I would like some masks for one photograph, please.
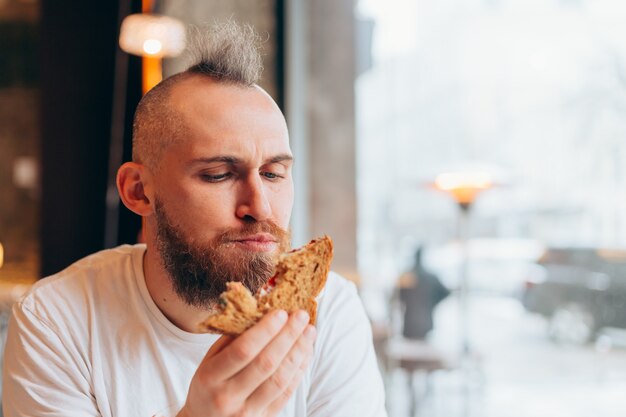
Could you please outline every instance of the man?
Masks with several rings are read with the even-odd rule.
[[[407,274],[403,274],[402,280],[407,282],[400,282],[399,297],[404,307],[403,336],[410,339],[424,340],[433,328],[433,315],[435,307],[451,293],[441,282],[437,275],[427,270],[423,263],[423,257],[424,247],[420,246],[415,253],[414,264],[411,271]]]
[[[317,328],[310,326],[305,312],[274,311],[237,338],[198,333],[197,326],[215,306],[226,281],[238,279],[254,291],[270,277],[276,254],[288,248],[288,224],[293,201],[292,159],[284,117],[274,102],[256,83],[261,69],[253,31],[229,23],[209,35],[210,42],[199,42],[198,61],[186,71],[163,81],[142,99],[135,116],[133,136],[133,162],[123,164],[118,173],[118,189],[124,205],[144,218],[146,245],[127,245],[95,254],[40,282],[14,307],[5,354],[3,378],[3,407],[5,416],[267,416],[384,416],[384,394],[372,347],[369,325],[353,285],[332,273],[319,299]]]

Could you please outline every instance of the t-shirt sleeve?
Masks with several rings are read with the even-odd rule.
[[[31,416],[86,417],[100,416],[90,386],[87,364],[74,345],[59,337],[58,330],[50,323],[40,318],[21,303],[15,303],[9,324],[3,364],[3,387],[2,404],[5,417]]]
[[[312,417],[386,417],[384,388],[374,352],[370,323],[354,285],[341,279],[339,291],[333,299],[323,301],[324,305],[320,304],[320,309],[324,309],[323,319],[325,323],[318,326],[318,336],[316,344],[316,359],[312,363],[310,389],[307,401],[307,416]]]

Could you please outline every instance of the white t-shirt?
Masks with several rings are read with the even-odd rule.
[[[185,332],[174,325],[161,313],[148,292],[143,273],[145,245],[125,246],[103,251],[80,260],[63,271],[37,283],[22,300],[14,305],[4,357],[3,382],[3,408],[5,417],[26,416],[117,416],[148,417],[175,416],[185,401],[189,384],[199,363],[218,336]],[[373,350],[370,326],[354,285],[332,272],[318,300],[317,337],[314,358],[300,386],[279,417],[377,417],[386,416],[384,405],[384,390]]]

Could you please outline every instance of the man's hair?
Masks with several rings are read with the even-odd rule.
[[[169,99],[173,87],[180,82],[194,76],[202,76],[210,78],[218,82],[250,87],[258,83],[263,67],[260,52],[260,39],[251,26],[238,24],[230,21],[202,29],[194,28],[191,33],[187,54],[191,57],[191,62],[186,70],[164,80],[148,92],[138,104],[133,123],[133,147],[132,160],[153,169],[157,167],[163,150],[172,143],[184,136],[186,127],[181,116],[170,106]]]

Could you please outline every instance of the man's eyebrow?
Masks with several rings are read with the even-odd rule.
[[[205,164],[217,162],[227,163],[233,165],[240,164],[244,162],[242,159],[234,156],[226,155],[217,155],[219,156],[197,158],[190,161],[191,164],[205,163]],[[264,164],[278,163],[286,161],[293,161],[293,156],[289,154],[280,154],[267,159]]]
[[[285,161],[293,161],[293,156],[289,154],[281,154],[270,158],[266,163],[279,163]]]
[[[208,157],[196,158],[190,161],[191,164],[221,162],[231,164],[237,164],[242,162],[241,159],[233,156],[223,155],[219,155],[221,156]]]

